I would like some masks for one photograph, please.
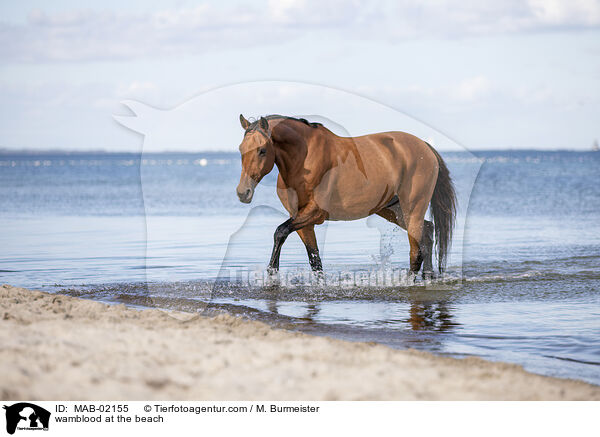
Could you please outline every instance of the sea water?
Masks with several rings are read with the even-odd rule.
[[[310,275],[305,248],[294,233],[283,246],[279,283],[273,283],[265,273],[277,225],[287,219],[275,193],[276,170],[261,182],[251,205],[240,204],[235,193],[241,167],[238,153],[125,154],[3,153],[0,157],[0,279],[3,283],[136,306],[195,311],[224,311],[270,323],[274,326],[357,341],[373,341],[399,348],[415,348],[457,357],[474,356],[520,364],[534,373],[600,383],[600,152],[491,151],[442,153],[457,187],[459,211],[447,273],[441,280],[409,282],[405,272],[408,267],[408,241],[404,231],[378,217],[350,222],[330,222],[316,228],[326,276],[320,283]]]

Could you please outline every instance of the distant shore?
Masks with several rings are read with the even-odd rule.
[[[401,351],[375,344],[355,343],[275,329],[265,324],[225,315],[206,317],[182,313],[168,313],[155,309],[139,311],[120,305],[109,305],[73,297],[28,290],[5,285],[0,287],[0,397],[4,400],[117,400],[184,399],[209,400],[569,400],[600,400],[600,387],[577,381],[545,377],[529,373],[517,365],[489,362],[478,358],[454,359],[411,350]]]

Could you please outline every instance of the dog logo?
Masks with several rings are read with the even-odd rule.
[[[49,422],[51,413],[45,409],[31,403],[22,402],[3,407],[6,411],[6,429],[9,434],[14,434],[17,429],[22,430],[48,430]]]

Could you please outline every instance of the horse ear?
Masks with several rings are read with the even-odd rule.
[[[244,117],[241,113],[240,115],[240,121],[241,125],[244,130],[247,130],[250,125],[250,122],[246,119]]]
[[[268,126],[268,121],[263,117],[261,117],[259,121],[259,124],[262,129],[266,131],[268,131],[269,125]]]

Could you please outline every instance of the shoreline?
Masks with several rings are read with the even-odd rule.
[[[397,350],[379,344],[351,342],[273,328],[263,323],[223,314],[212,317],[153,309],[140,310],[68,296],[3,285],[0,289],[0,342],[0,396],[5,400],[192,400],[600,400],[600,387],[579,381],[542,376],[530,373],[518,365],[473,358],[457,359],[414,350]]]

